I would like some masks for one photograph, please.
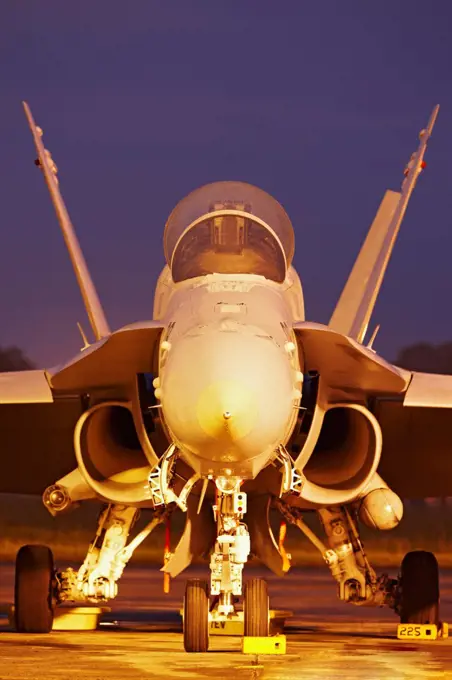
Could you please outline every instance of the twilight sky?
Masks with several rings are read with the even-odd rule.
[[[189,191],[212,180],[234,179],[252,182],[273,194],[286,207],[297,234],[295,264],[303,281],[308,320],[327,322],[385,189],[399,189],[404,168],[435,103],[442,107],[426,156],[428,167],[420,178],[404,222],[373,319],[382,325],[375,349],[392,360],[401,346],[420,340],[439,342],[452,339],[452,40],[452,3],[448,0],[383,0],[365,3],[360,0],[152,0],[117,1],[3,0],[0,10],[0,152],[4,163],[0,186],[0,345],[19,344],[41,366],[52,366],[76,353],[81,345],[76,322],[89,329],[74,276],[42,177],[33,164],[35,153],[21,105],[26,98],[58,166],[61,188],[112,328],[151,317],[154,284],[163,265],[162,238],[164,223],[175,203]]]

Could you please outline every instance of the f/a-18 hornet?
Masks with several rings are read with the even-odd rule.
[[[450,421],[452,377],[412,372],[388,363],[372,349],[375,333],[367,337],[371,315],[407,205],[424,163],[424,154],[438,111],[436,107],[405,170],[401,191],[386,191],[328,325],[305,321],[302,286],[293,265],[294,231],[284,208],[263,190],[246,183],[227,181],[204,185],[181,200],[169,216],[163,236],[166,263],[155,288],[153,318],[111,332],[61,195],[56,166],[28,107],[23,104],[37,151],[36,163],[44,175],[77,278],[95,339],[65,363],[49,369],[0,374],[0,442],[3,470],[0,492],[43,493],[43,503],[54,516],[86,501],[101,503],[98,527],[81,568],[56,569],[49,547],[32,545],[21,547],[16,559],[15,620],[18,632],[50,632],[56,605],[69,602],[104,602],[117,596],[119,580],[136,547],[177,507],[186,513],[185,529],[174,551],[166,556],[163,570],[173,578],[202,555],[210,560],[210,581],[188,580],[184,600],[184,646],[190,653],[208,650],[210,623],[238,616],[244,566],[252,555],[278,574],[289,570],[289,557],[271,529],[270,509],[278,510],[284,522],[294,523],[319,550],[337,585],[340,600],[359,605],[389,606],[406,623],[438,622],[438,565],[433,554],[418,550],[405,556],[397,579],[375,574],[360,541],[359,522],[383,531],[396,527],[403,515],[402,498],[449,495],[452,476]],[[265,579],[247,580],[243,592],[244,634],[263,637],[269,632],[269,599]],[[151,522],[133,538],[129,539],[135,519],[142,508],[153,510]],[[320,538],[302,519],[305,512],[318,513],[325,536]]]

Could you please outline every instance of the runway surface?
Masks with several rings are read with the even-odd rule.
[[[162,575],[156,568],[130,568],[126,570],[120,585],[120,592],[99,630],[94,632],[54,632],[48,635],[19,635],[9,629],[6,622],[0,628],[0,680],[112,680],[177,678],[181,680],[197,678],[269,679],[278,680],[331,678],[377,680],[452,678],[452,639],[429,642],[397,641],[396,636],[397,618],[390,610],[359,608],[337,602],[335,586],[326,569],[296,569],[282,580],[267,573],[272,608],[292,610],[294,614],[287,630],[287,655],[251,657],[240,653],[240,638],[211,636],[211,650],[206,654],[186,654],[183,650],[179,612],[186,576],[207,576],[207,570],[194,569],[173,581],[170,595],[162,593]],[[452,622],[452,572],[443,572],[441,610],[443,620]],[[11,602],[13,590],[13,567],[4,564],[0,569],[0,601]]]

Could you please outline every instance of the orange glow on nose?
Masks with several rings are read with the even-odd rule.
[[[236,380],[219,380],[211,384],[201,392],[196,407],[196,413],[199,425],[205,433],[214,438],[227,439],[237,441],[249,434],[255,425],[258,417],[258,409],[256,395],[253,390]]]

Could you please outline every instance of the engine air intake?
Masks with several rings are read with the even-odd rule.
[[[357,404],[337,404],[329,408],[325,415],[319,437],[314,450],[303,471],[306,480],[302,492],[303,498],[318,505],[332,505],[346,503],[356,498],[372,477],[379,464],[382,446],[382,434],[377,420],[365,407]]]
[[[139,443],[129,405],[123,402],[109,402],[93,406],[80,417],[74,432],[74,445],[77,462],[81,473],[89,485],[99,496],[112,503],[139,504],[150,499],[148,477],[151,469]]]

